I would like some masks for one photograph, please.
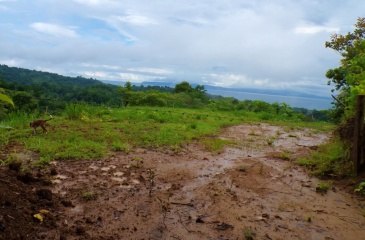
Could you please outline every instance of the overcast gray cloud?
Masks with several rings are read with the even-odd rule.
[[[313,0],[183,0],[179,1],[167,0],[126,0],[122,1],[110,0],[0,0],[0,63],[14,66],[53,72],[65,75],[90,77],[102,80],[114,80],[138,82],[157,80],[172,80],[229,87],[287,89],[324,95],[329,95],[329,88],[324,75],[327,69],[339,66],[339,56],[333,51],[324,47],[324,42],[328,40],[333,33],[345,33],[352,30],[357,18],[364,17],[365,2],[356,0],[339,1]]]

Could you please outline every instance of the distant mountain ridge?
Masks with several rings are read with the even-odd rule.
[[[0,65],[0,76],[6,81],[12,83],[17,83],[25,85],[38,84],[46,83],[49,84],[57,84],[64,85],[73,84],[79,86],[87,86],[91,85],[106,84],[96,79],[88,79],[80,76],[76,77],[72,77],[60,75],[55,73],[46,72],[15,67],[9,67],[6,65]]]
[[[104,83],[114,85],[124,85],[126,81],[117,81],[90,79],[79,76],[77,77],[73,77],[65,76],[54,73],[40,71],[14,67],[9,67],[6,65],[0,65],[0,75],[5,80],[9,82],[17,82],[28,85],[28,84],[43,83],[73,84],[84,86],[91,85],[96,85]],[[219,92],[249,93],[256,94],[274,95],[283,96],[299,97],[321,99],[330,99],[330,97],[321,96],[294,91],[284,90],[267,89],[245,88],[230,88],[208,85],[203,85],[209,94],[219,94]],[[172,80],[170,81],[147,81],[139,83],[131,83],[137,86],[143,85],[146,86],[157,86],[174,88],[177,82]],[[193,83],[189,83],[194,87],[199,84]],[[214,93],[210,92],[214,90]]]
[[[5,81],[12,84],[20,84],[25,86],[38,85],[43,88],[42,92],[48,92],[48,95],[58,95],[59,91],[51,93],[48,89],[55,89],[57,85],[61,85],[63,94],[58,97],[61,99],[66,98],[85,99],[88,97],[92,100],[101,99],[105,98],[117,89],[117,85],[124,85],[126,81],[118,81],[98,80],[90,78],[85,78],[81,76],[74,77],[64,76],[59,74],[8,66],[0,64],[0,76]],[[287,103],[293,107],[298,107],[310,109],[330,109],[332,100],[330,96],[326,97],[300,92],[284,90],[259,89],[251,88],[230,88],[208,85],[204,85],[208,95],[213,96],[231,97],[241,101],[246,100],[260,100],[270,103],[279,102],[283,102]],[[176,84],[181,83],[171,79],[163,81],[147,81],[140,83],[131,83],[136,86],[171,88],[171,92],[175,88]],[[194,87],[199,84],[194,83],[189,84]],[[99,96],[92,96],[91,92],[93,92]],[[101,90],[106,90],[102,95]],[[116,99],[112,101],[118,101]]]
[[[208,93],[210,93],[210,91],[218,91],[242,93],[250,93],[270,95],[287,96],[296,97],[311,98],[320,99],[324,99],[326,100],[331,98],[329,97],[321,96],[294,91],[286,90],[265,89],[247,88],[230,88],[208,85],[204,85],[204,86]],[[144,81],[146,82],[136,83],[131,83],[134,85],[139,86],[137,85],[152,86],[165,86],[169,87],[174,88],[176,84],[176,82],[169,81],[164,82],[156,81]],[[122,81],[115,81],[101,80],[102,82],[110,84],[119,85],[123,85],[126,83]],[[189,83],[194,87],[199,84]]]

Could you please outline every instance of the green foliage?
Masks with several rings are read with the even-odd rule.
[[[312,174],[323,177],[329,176],[332,177],[347,177],[353,175],[353,168],[352,164],[349,160],[348,156],[349,152],[348,146],[339,140],[337,139],[331,141],[320,146],[318,150],[311,153],[311,156],[308,158],[304,158],[298,159],[298,164],[305,166],[310,170]]]
[[[358,186],[354,191],[356,193],[360,195],[365,195],[365,182],[361,182]]]
[[[2,101],[11,105],[14,107],[14,104],[11,98],[4,94],[0,93],[0,101]]]
[[[256,235],[250,228],[246,228],[243,230],[243,234],[246,240],[253,240],[256,236]]]
[[[160,107],[189,108],[196,109],[209,108],[215,111],[236,111],[250,115],[250,112],[261,113],[258,119],[269,121],[276,120],[297,119],[298,121],[315,120],[329,120],[324,118],[322,112],[307,112],[296,111],[288,105],[284,103],[275,103],[271,104],[258,100],[251,100],[239,101],[234,98],[230,98],[208,95],[203,85],[198,85],[194,88],[187,82],[182,82],[176,85],[175,88],[152,86],[132,86],[130,82],[126,82],[124,86],[117,86],[108,84],[104,84],[99,81],[92,79],[86,79],[81,77],[71,78],[49,73],[9,67],[5,65],[0,65],[0,74],[6,80],[0,79],[0,85],[9,88],[9,96],[13,97],[15,105],[17,106],[16,110],[22,110],[30,112],[52,112],[53,115],[61,113],[66,109],[66,114],[69,119],[81,119],[85,113],[78,109],[79,105],[85,103],[93,105],[100,105],[111,107],[144,106]],[[3,109],[1,117],[6,113],[13,110],[9,109],[0,103],[0,110]]]
[[[83,116],[84,108],[87,106],[84,104],[76,104],[70,103],[72,104],[66,104],[65,111],[64,109],[64,114],[66,118],[66,119],[73,120],[80,120]]]
[[[331,80],[327,84],[334,83],[335,85],[335,89],[341,92],[336,98],[340,100],[335,105],[337,109],[342,109],[337,111],[339,113],[343,112],[347,118],[354,113],[355,101],[356,96],[360,94],[365,94],[365,18],[358,18],[353,32],[350,32],[345,35],[337,34],[332,35],[330,41],[325,43],[325,46],[338,52],[342,57],[340,67],[333,69],[329,69],[326,73],[326,77]]]
[[[19,91],[12,93],[12,97],[14,102],[17,107],[17,109],[22,110],[29,112],[35,111],[37,109],[38,105],[38,101],[30,94],[25,92]]]
[[[235,143],[231,141],[222,139],[211,138],[207,138],[203,140],[203,141],[205,148],[206,149],[214,154],[217,154],[222,153],[224,146],[230,145],[234,145]]]
[[[132,150],[131,146],[127,143],[124,143],[119,140],[115,140],[117,141],[113,141],[112,146],[112,150],[115,151],[121,151],[127,153],[131,152]]]
[[[184,81],[180,83],[175,85],[174,93],[179,93],[181,92],[190,93],[194,91],[193,87],[188,83],[188,82]]]
[[[82,192],[81,195],[82,199],[86,201],[96,200],[97,198],[97,193],[93,191],[89,190],[86,190]]]
[[[29,127],[29,122],[35,119],[36,114],[28,114],[27,112],[19,110],[20,111],[13,111],[9,113],[5,116],[1,122],[2,127],[3,126],[7,126],[8,129],[17,128],[24,128]]]
[[[316,192],[322,194],[322,195],[326,194],[331,187],[332,186],[332,182],[328,181],[326,182],[319,182],[317,187],[316,188]]]

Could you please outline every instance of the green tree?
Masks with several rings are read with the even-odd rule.
[[[197,85],[195,88],[195,90],[201,93],[205,93],[206,91],[205,87],[203,86],[205,85]]]
[[[14,102],[17,107],[18,108],[30,112],[36,109],[37,109],[38,104],[38,100],[36,100],[33,96],[28,93],[19,91],[14,94],[13,97],[12,96]]]
[[[353,114],[355,105],[355,97],[360,94],[365,94],[365,22],[365,18],[358,18],[353,32],[350,32],[345,35],[337,34],[332,35],[330,41],[325,43],[325,48],[330,48],[336,51],[341,55],[340,66],[334,69],[329,69],[326,73],[326,77],[330,79],[328,82],[329,85],[333,83],[336,87],[331,91],[338,90],[340,94],[339,93],[336,99],[335,106],[337,108],[337,112],[344,112],[346,116],[350,116]]]
[[[289,104],[288,104],[284,102],[283,102],[279,104],[280,108],[279,112],[283,114],[285,116],[292,117],[294,113],[294,111]]]
[[[132,91],[132,84],[128,81],[127,81],[124,86],[125,87],[119,86],[117,88],[117,92],[121,99],[122,105],[122,106],[126,106],[130,103]]]
[[[174,93],[182,93],[180,92],[190,93],[194,91],[193,87],[188,83],[188,82],[184,81],[180,83],[175,85]]]
[[[124,86],[125,87],[127,91],[132,91],[132,86],[131,82],[127,81]]]

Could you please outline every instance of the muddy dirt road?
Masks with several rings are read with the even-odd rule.
[[[138,149],[128,154],[122,153],[112,153],[108,159],[96,161],[68,162],[53,162],[58,174],[52,177],[54,185],[50,188],[54,195],[72,204],[61,209],[57,214],[57,227],[38,234],[45,239],[230,239],[333,239],[340,240],[365,239],[364,200],[350,193],[348,189],[335,184],[326,194],[317,193],[316,188],[320,180],[309,176],[304,168],[297,166],[294,162],[297,158],[308,154],[310,149],[327,140],[329,136],[309,130],[290,130],[279,127],[262,125],[242,125],[226,128],[219,138],[234,141],[238,145],[226,147],[222,153],[212,153],[205,150],[202,144],[190,144],[183,149],[154,151]]]

